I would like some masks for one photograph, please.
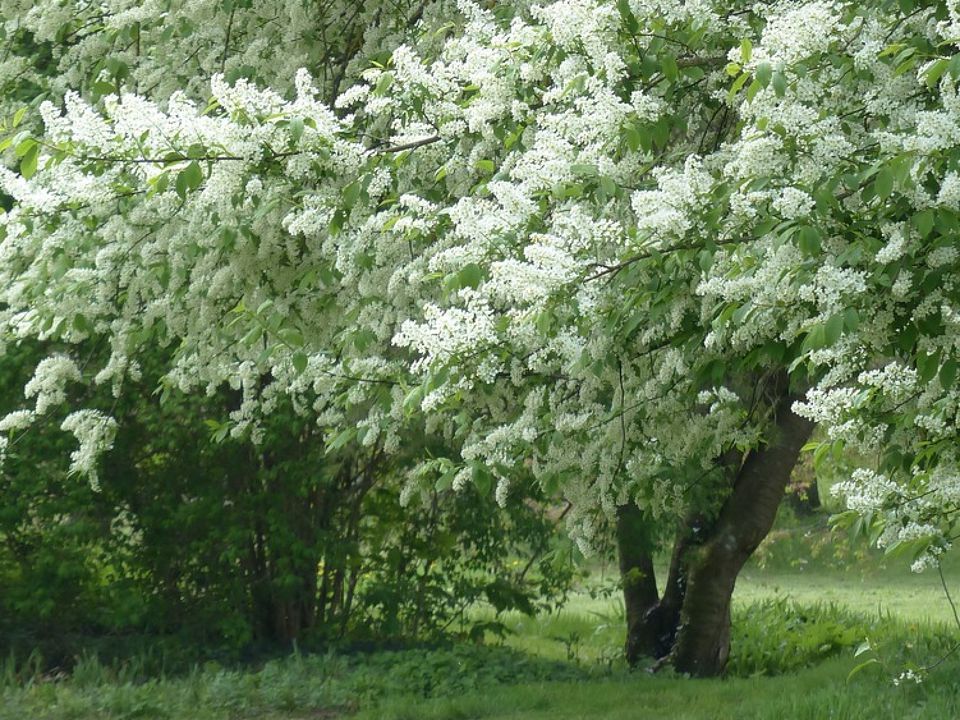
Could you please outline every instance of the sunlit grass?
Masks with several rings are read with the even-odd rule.
[[[793,720],[908,718],[944,719],[957,717],[960,710],[956,683],[940,681],[935,687],[896,687],[875,677],[848,684],[845,679],[854,661],[846,658],[826,662],[815,668],[775,678],[702,680],[636,675],[625,678],[578,683],[553,683],[502,688],[490,693],[431,700],[395,698],[360,714],[360,718],[391,720],[433,720],[461,718],[495,718],[499,720],[574,720],[600,718],[630,720],[661,719],[680,720],[756,719]]]

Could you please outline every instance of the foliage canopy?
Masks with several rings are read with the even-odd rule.
[[[570,532],[587,550],[619,507],[635,503],[649,519],[716,514],[731,490],[724,466],[770,443],[779,377],[800,397],[794,411],[827,427],[821,454],[852,447],[873,462],[855,472],[843,490],[863,529],[884,546],[912,551],[918,569],[935,562],[953,539],[960,489],[956,443],[960,202],[959,10],[955,2],[649,2],[645,0],[411,4],[282,2],[111,3],[82,10],[56,0],[25,4],[8,0],[0,8],[12,49],[0,77],[6,88],[9,169],[0,169],[0,187],[13,200],[0,219],[0,329],[9,340],[33,337],[70,346],[102,337],[110,358],[93,368],[64,353],[42,361],[26,389],[35,406],[6,416],[0,427],[14,436],[45,413],[59,411],[66,385],[90,381],[122,390],[141,373],[142,355],[158,345],[171,351],[162,379],[167,391],[201,394],[229,386],[243,396],[222,433],[261,439],[271,414],[288,405],[322,430],[328,450],[374,447],[397,454],[411,433],[437,439],[441,452],[425,454],[405,467],[403,502],[427,503],[433,491],[472,485],[506,505],[517,501],[516,468],[528,468],[545,494],[570,502]],[[96,479],[97,454],[112,444],[117,427],[107,408],[75,408],[62,422],[79,440],[72,468]],[[23,99],[38,113],[15,111]]]

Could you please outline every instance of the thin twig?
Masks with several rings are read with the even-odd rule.
[[[441,139],[439,135],[434,135],[428,137],[379,149],[374,150],[379,154],[396,153],[413,149],[440,141]]]
[[[950,605],[955,622],[960,630],[960,616],[954,601],[949,591],[943,572],[942,566],[939,562],[937,566],[939,577],[946,597]],[[922,668],[923,671],[927,672],[935,668],[957,652],[960,648],[960,643],[958,643],[935,662]]]

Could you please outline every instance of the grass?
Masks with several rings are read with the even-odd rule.
[[[792,720],[835,718],[957,718],[959,707],[956,684],[941,684],[934,688],[893,688],[870,682],[847,685],[844,680],[852,664],[847,660],[833,660],[801,673],[773,678],[736,679],[724,681],[696,681],[674,678],[633,677],[584,683],[562,683],[514,686],[483,695],[475,694],[460,698],[433,699],[425,702],[414,699],[388,701],[376,709],[362,713],[359,717],[389,720],[419,720],[467,718],[495,718],[499,720],[578,720],[582,718],[701,720],[721,718],[788,718]]]
[[[609,581],[574,596],[562,612],[530,618],[514,613],[501,618],[509,631],[502,646],[463,645],[361,655],[297,655],[238,670],[207,663],[182,676],[146,678],[135,662],[106,667],[93,657],[81,658],[70,678],[49,678],[29,663],[0,660],[0,720],[131,720],[135,718],[167,718],[171,720],[316,720],[349,716],[361,720],[411,720],[487,718],[499,720],[572,720],[582,718],[670,718],[674,720],[718,718],[960,718],[960,661],[951,656],[919,684],[908,682],[896,687],[891,680],[905,669],[931,663],[948,652],[958,633],[946,624],[953,616],[935,574],[916,576],[895,562],[880,568],[876,558],[839,567],[819,559],[807,560],[792,545],[780,559],[772,552],[766,567],[749,567],[740,578],[735,595],[735,627],[730,669],[740,677],[705,681],[627,671],[620,658],[623,627],[622,606]],[[855,659],[854,649],[868,636],[876,649]],[[877,661],[847,681],[849,672],[866,658]],[[948,567],[947,578],[960,578],[960,565]]]

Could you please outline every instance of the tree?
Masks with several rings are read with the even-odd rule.
[[[769,528],[798,452],[816,421],[827,424],[831,442],[886,449],[879,468],[861,471],[847,490],[883,542],[911,542],[929,561],[947,546],[956,500],[953,493],[955,249],[960,199],[955,168],[957,9],[935,2],[827,2],[652,4],[641,1],[561,0],[547,4],[436,5],[393,16],[391,28],[424,22],[386,57],[368,51],[335,72],[308,54],[291,95],[213,73],[211,102],[130,85],[125,74],[99,94],[41,106],[45,135],[15,137],[21,174],[0,171],[0,184],[17,202],[3,220],[2,319],[8,333],[79,341],[93,334],[109,337],[115,356],[102,376],[119,376],[141,349],[155,343],[177,344],[168,379],[185,392],[232,383],[244,392],[234,431],[251,431],[281,396],[317,416],[332,442],[398,448],[409,424],[424,421],[452,452],[425,459],[408,475],[404,496],[472,482],[506,504],[516,467],[529,467],[547,494],[570,502],[569,530],[586,551],[617,524],[629,619],[628,654],[654,654],[695,675],[722,672],[729,645],[729,601],[739,569]],[[676,536],[666,594],[657,599],[650,553]],[[80,448],[106,446],[107,419],[84,414]],[[167,53],[160,34],[150,62],[179,62],[183,34]],[[74,374],[63,365],[34,381],[51,392]]]
[[[38,335],[68,342],[38,367],[31,389],[40,403],[7,417],[5,428],[12,438],[9,487],[19,498],[10,511],[33,512],[33,497],[50,491],[48,473],[17,472],[43,454],[24,451],[46,421],[85,437],[71,469],[90,474],[99,514],[124,514],[134,540],[114,556],[146,596],[159,599],[148,614],[158,628],[175,629],[186,616],[217,642],[287,641],[307,633],[335,638],[346,631],[422,637],[452,624],[469,602],[484,597],[500,608],[533,608],[529,596],[534,574],[545,597],[561,592],[568,578],[562,562],[547,565],[551,528],[539,507],[517,504],[508,515],[470,506],[471,493],[440,503],[450,489],[433,490],[426,504],[401,515],[395,506],[412,458],[436,451],[442,440],[426,436],[419,420],[403,427],[404,448],[394,433],[390,454],[384,453],[385,433],[369,432],[368,406],[396,386],[391,378],[359,379],[318,368],[328,386],[312,388],[307,381],[294,398],[274,392],[266,414],[254,399],[271,383],[265,350],[278,351],[276,334],[243,327],[243,345],[253,349],[241,381],[228,351],[219,358],[233,380],[187,396],[176,391],[191,373],[170,372],[177,338],[161,326],[172,317],[136,317],[136,337],[80,305]],[[414,24],[435,25],[436,10],[425,3],[395,3],[387,13],[380,3],[258,4],[240,1],[143,9],[136,3],[113,3],[110,9],[12,2],[0,8],[8,61],[0,72],[1,103],[7,110],[7,158],[21,173],[5,175],[0,204],[8,210],[42,151],[30,134],[40,118],[21,103],[61,102],[68,89],[105,106],[113,93],[138,90],[168,108],[186,97],[206,104],[211,74],[220,73],[232,83],[265,82],[289,90],[297,67],[309,64],[326,98],[378,56],[383,60]],[[100,243],[97,227],[90,226],[67,243],[57,276],[83,271],[79,256]],[[107,304],[121,303],[136,315],[145,307],[136,271],[115,284]],[[265,321],[269,306],[256,299],[257,313],[242,311],[233,297],[227,308],[240,327],[255,316]],[[77,401],[76,384],[94,378],[101,390]],[[23,530],[23,519],[13,512],[3,534],[11,538]],[[85,408],[68,419],[56,418],[66,400]],[[508,556],[530,563],[523,574],[506,570]],[[147,248],[136,241],[120,254],[136,257]],[[288,344],[299,332],[288,323],[281,336]],[[95,457],[112,444],[115,451],[105,464]],[[99,196],[108,212],[116,187]],[[360,349],[372,341],[365,329],[355,340]],[[3,367],[20,372],[20,363],[8,355]],[[37,554],[15,557],[20,566],[29,566]],[[278,218],[259,208],[264,227]],[[215,233],[232,231],[208,217]],[[211,307],[218,305],[217,290],[208,286]],[[155,266],[167,284],[171,268]],[[152,393],[160,378],[161,408]],[[333,279],[328,261],[321,271],[325,280]],[[4,339],[18,343],[8,324]],[[193,181],[193,168],[177,177]],[[168,239],[184,231],[174,223]],[[208,448],[208,430],[218,443]],[[352,327],[345,319],[335,332]],[[294,367],[306,357],[294,354]]]

